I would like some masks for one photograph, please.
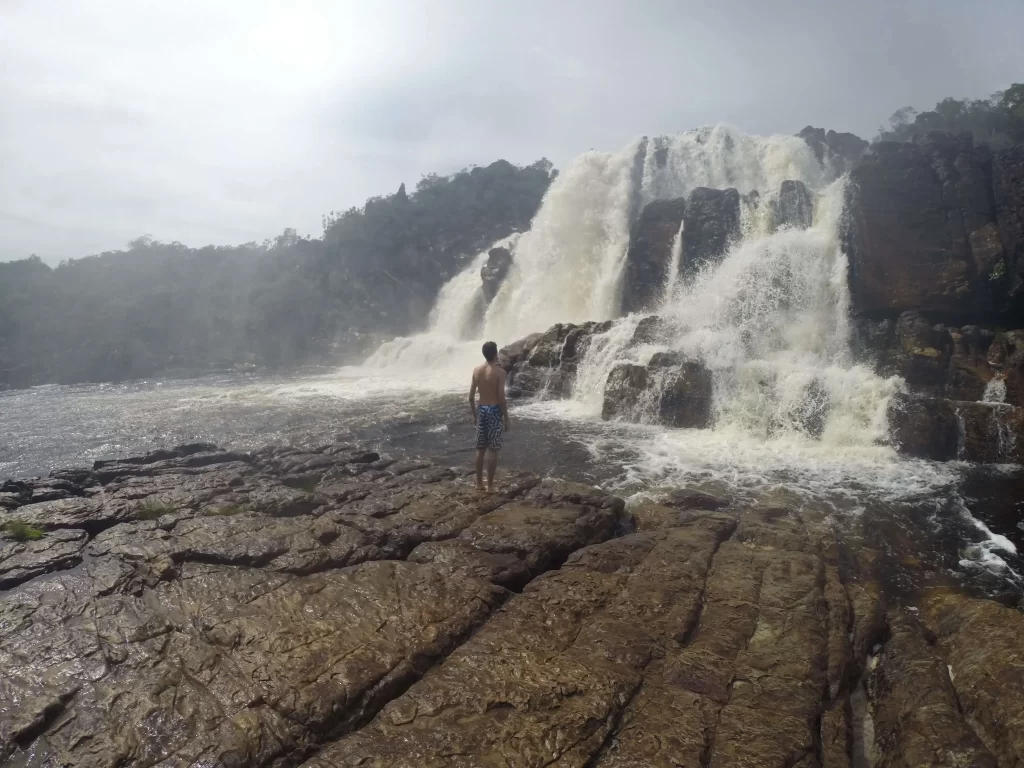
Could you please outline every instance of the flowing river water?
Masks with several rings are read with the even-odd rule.
[[[529,231],[500,243],[514,249],[514,265],[489,307],[485,305],[478,274],[487,254],[481,253],[441,291],[424,333],[387,342],[361,366],[276,377],[222,376],[197,380],[39,388],[0,394],[0,476],[36,474],[54,468],[201,439],[243,448],[279,441],[318,443],[343,434],[399,455],[424,455],[469,465],[472,433],[464,392],[484,338],[505,344],[563,321],[616,320],[611,329],[595,339],[581,364],[571,398],[518,404],[504,457],[506,465],[609,486],[628,496],[663,486],[695,484],[739,493],[781,489],[829,506],[839,526],[854,525],[890,538],[918,539],[944,552],[964,578],[982,574],[1016,585],[1023,571],[1016,547],[1024,543],[1014,499],[1024,484],[1019,468],[943,464],[900,458],[889,442],[885,414],[889,398],[904,387],[899,378],[884,379],[852,359],[846,259],[839,242],[844,182],[797,137],[754,137],[720,126],[675,136],[633,142],[618,153],[588,152],[576,159],[552,184]],[[630,345],[640,315],[618,316],[631,219],[647,201],[684,196],[700,186],[737,189],[742,196],[742,236],[720,263],[682,281],[670,274],[657,313],[671,331],[660,345]],[[651,424],[608,423],[600,420],[604,383],[612,366],[622,361],[645,362],[664,349],[702,360],[714,374],[715,427],[707,430],[671,430]],[[769,213],[784,180],[802,181],[815,199],[813,222],[808,229],[776,228]],[[811,437],[799,428],[799,414],[811,397],[820,401],[824,421],[820,436]]]

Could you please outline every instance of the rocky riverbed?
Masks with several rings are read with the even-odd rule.
[[[725,487],[652,488],[626,502],[599,489],[517,471],[507,471],[495,496],[478,494],[464,472],[426,461],[394,460],[352,443],[330,442],[313,449],[271,447],[243,453],[198,444],[2,485],[0,498],[0,763],[15,766],[103,765],[316,766],[1014,766],[1024,761],[1024,622],[1014,588],[981,592],[922,551],[881,545],[902,538],[895,528],[837,527],[828,509],[789,490],[737,493]]]

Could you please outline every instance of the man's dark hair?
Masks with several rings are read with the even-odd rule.
[[[496,343],[492,341],[487,341],[483,346],[482,351],[486,361],[493,363],[497,359],[498,349]]]

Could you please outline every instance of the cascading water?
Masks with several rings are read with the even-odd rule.
[[[616,154],[588,152],[578,158],[552,183],[531,226],[517,244],[511,270],[489,308],[485,319],[485,336],[510,341],[536,331],[543,331],[555,323],[610,319],[618,313],[621,275],[629,240],[630,212],[635,200],[634,166],[641,143],[638,139]]]
[[[658,137],[651,142],[645,158],[641,196],[642,205],[654,200],[684,197],[696,187],[709,187],[718,189],[735,188],[742,196],[757,191],[763,194],[777,191],[785,180],[801,180],[811,189],[819,189],[835,175],[820,163],[806,142],[795,136],[758,137],[746,135],[728,125],[719,125],[668,137]]]
[[[365,367],[373,369],[399,369],[425,371],[440,374],[433,380],[443,387],[463,385],[467,369],[478,362],[481,344],[473,340],[478,334],[485,307],[480,274],[488,258],[488,251],[496,247],[513,248],[521,235],[517,233],[496,242],[475,257],[466,268],[442,287],[429,317],[428,329],[422,334],[394,339],[381,345],[366,361]]]
[[[623,361],[645,364],[655,351],[670,350],[706,364],[714,374],[717,430],[761,438],[777,435],[798,437],[806,433],[803,423],[809,411],[820,411],[823,422],[820,438],[827,445],[870,448],[885,435],[885,405],[899,382],[881,379],[865,367],[853,365],[849,346],[847,264],[837,234],[843,203],[843,181],[830,183],[818,196],[816,220],[808,230],[784,229],[764,236],[757,225],[746,227],[749,233],[722,260],[667,296],[656,314],[662,319],[662,344],[632,345],[636,319],[621,321],[594,342],[579,371],[574,397],[594,413],[600,412],[606,379],[612,367]]]

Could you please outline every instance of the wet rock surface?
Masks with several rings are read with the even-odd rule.
[[[846,201],[850,212],[845,247],[850,259],[850,287],[856,309],[872,316],[912,311],[995,321],[1007,308],[1007,263],[1002,239],[1014,240],[1011,230],[1002,236],[993,193],[992,159],[987,146],[973,147],[970,137],[935,133],[918,143],[880,142],[851,169]],[[1003,213],[1002,222],[1009,224],[1013,215]]]
[[[807,126],[797,135],[805,140],[815,153],[818,160],[832,167],[836,175],[841,175],[851,168],[864,154],[869,148],[868,142],[851,133],[844,133]]]
[[[1015,606],[966,591],[948,578],[947,559],[920,566],[913,589],[886,577],[888,554],[877,546],[901,536],[865,511],[862,534],[839,536],[826,510],[794,494],[703,486],[651,489],[630,504],[599,489],[507,469],[495,495],[478,494],[463,471],[417,460],[397,461],[357,445],[332,443],[314,449],[268,448],[247,454],[204,447],[164,452],[3,486],[12,502],[0,514],[0,764],[16,766],[448,766],[853,766],[870,753],[875,765],[1012,766],[1024,759],[1019,724],[1024,716],[1024,618]],[[70,497],[43,500],[56,488]]]
[[[812,195],[803,182],[787,180],[782,183],[777,201],[773,211],[773,222],[776,228],[781,227],[789,227],[801,229],[806,229],[810,227],[813,221],[814,201]]]
[[[704,267],[720,262],[730,246],[738,240],[740,235],[740,197],[738,191],[732,188],[723,190],[700,187],[693,190],[688,196],[683,219],[682,248],[680,270],[684,276],[691,277]]]
[[[700,363],[678,359],[672,355],[660,353],[655,355],[648,366],[623,363],[610,370],[606,384],[602,413],[603,419],[618,419],[640,423],[658,424],[679,428],[705,428],[711,425],[713,405],[713,385],[710,371]]]
[[[633,312],[653,309],[662,297],[672,262],[672,249],[679,235],[686,207],[684,198],[671,200],[655,201],[646,205],[631,230],[629,248],[626,259],[622,301],[622,312],[627,314]]]
[[[508,374],[508,393],[510,397],[538,395],[554,398],[566,397],[571,394],[578,364],[584,357],[594,336],[608,330],[611,326],[611,321],[601,322],[590,322],[581,324],[561,323],[555,325],[542,334],[534,334],[499,350],[499,363]]]
[[[481,277],[482,289],[485,301],[489,304],[498,292],[513,263],[513,256],[509,249],[504,247],[496,247],[489,250],[487,262],[481,268]]]

